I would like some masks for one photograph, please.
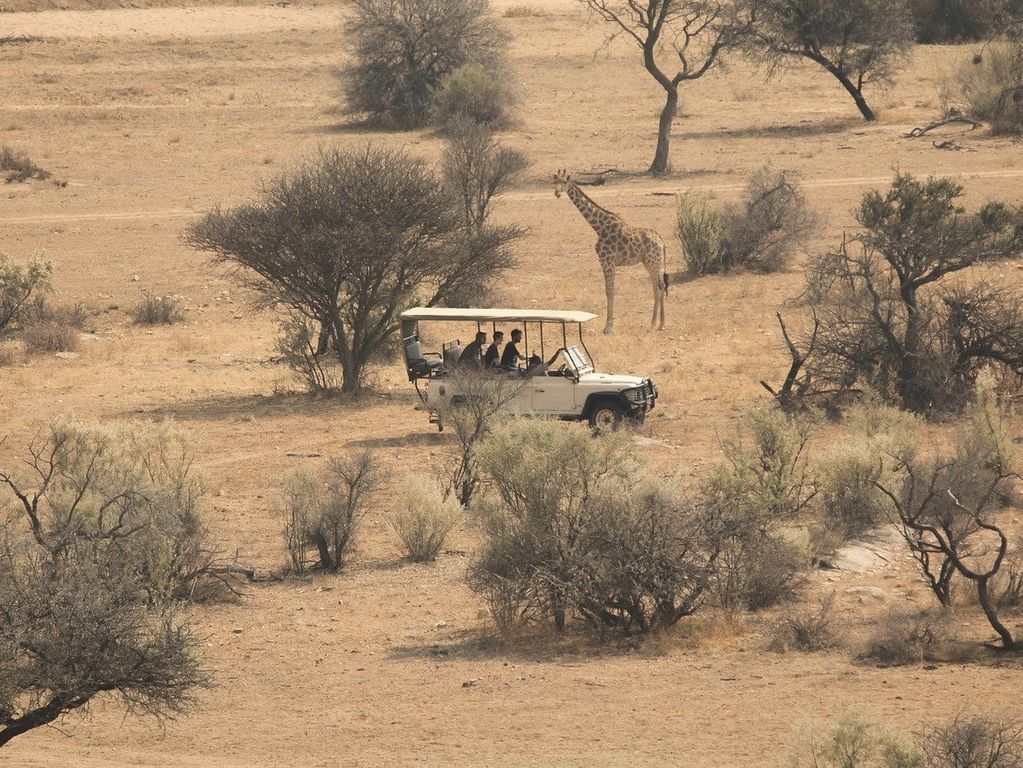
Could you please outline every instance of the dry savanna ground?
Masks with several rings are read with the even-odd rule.
[[[13,463],[39,426],[64,413],[103,423],[171,419],[192,435],[209,489],[207,517],[225,552],[267,571],[284,562],[275,510],[281,474],[346,450],[369,448],[396,472],[427,469],[451,447],[428,425],[397,363],[377,370],[370,393],[354,402],[279,393],[287,373],[272,362],[275,318],[249,311],[244,294],[179,240],[183,227],[205,208],[252,199],[261,182],[321,145],[395,144],[433,160],[442,144],[432,133],[368,133],[345,118],[335,72],[342,60],[339,10],[331,4],[159,7],[1,13],[0,33],[34,38],[0,49],[0,142],[23,150],[67,185],[38,182],[0,187],[0,250],[19,261],[41,251],[55,264],[59,298],[89,308],[88,332],[76,359],[34,357],[0,370],[0,462]],[[763,650],[764,618],[727,626],[693,622],[674,637],[636,650],[552,642],[507,652],[478,641],[490,631],[480,605],[462,584],[472,535],[462,530],[434,566],[413,566],[401,560],[382,507],[368,519],[357,564],[345,575],[249,587],[238,605],[190,608],[217,682],[195,713],[159,727],[100,702],[87,721],[77,717],[11,742],[1,761],[12,766],[525,765],[783,766],[802,724],[835,719],[848,710],[904,730],[964,711],[999,711],[1017,705],[1023,669],[1006,660],[883,669],[853,661],[849,648],[818,654],[776,654]],[[962,151],[942,151],[901,134],[937,115],[941,74],[966,48],[921,47],[893,90],[873,96],[883,119],[866,126],[832,78],[803,68],[769,81],[741,63],[687,87],[673,137],[674,176],[655,181],[638,174],[650,162],[660,95],[624,42],[600,50],[604,29],[569,0],[532,0],[529,12],[506,17],[521,100],[519,124],[501,139],[529,155],[534,165],[500,204],[498,217],[530,228],[516,248],[520,264],[502,285],[504,305],[603,310],[603,288],[590,230],[566,198],[555,199],[548,178],[555,169],[625,171],[593,196],[634,223],[657,228],[671,244],[672,272],[681,269],[672,227],[675,191],[697,190],[730,200],[751,171],[765,163],[799,172],[826,224],[813,248],[836,242],[863,190],[884,185],[896,170],[953,175],[967,184],[969,201],[1023,198],[1023,155],[1018,144],[979,131],[959,138]],[[766,400],[758,379],[778,380],[786,366],[773,314],[802,289],[800,272],[708,278],[671,287],[666,331],[648,331],[649,285],[641,269],[620,273],[617,334],[587,338],[601,369],[653,375],[663,397],[636,449],[661,474],[698,475],[719,457],[718,440],[746,409]],[[928,605],[931,600],[900,551],[868,567],[813,575],[810,591],[836,590],[838,615],[854,641],[891,605]],[[126,310],[146,292],[179,295],[189,314],[184,324],[148,331],[132,325]],[[956,619],[977,642],[988,638],[988,627],[967,609]],[[862,604],[855,587],[883,588],[882,603]],[[991,269],[992,276],[1015,285],[1023,274],[1012,266]],[[499,14],[520,2],[494,0]]]

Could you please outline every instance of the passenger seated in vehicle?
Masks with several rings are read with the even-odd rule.
[[[469,344],[462,350],[458,363],[459,367],[468,367],[477,369],[483,367],[483,348],[487,339],[487,334],[481,331],[477,333],[474,341]]]
[[[518,342],[522,340],[522,332],[519,328],[511,331],[511,339],[505,346],[501,359],[501,368],[508,370],[512,370],[517,368],[519,362],[526,360],[523,356],[519,354],[517,347]]]
[[[483,359],[483,365],[485,369],[489,369],[498,367],[501,355],[499,348],[504,342],[504,332],[495,330],[493,340],[487,349]]]

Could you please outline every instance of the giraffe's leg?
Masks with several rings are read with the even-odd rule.
[[[604,334],[611,334],[614,330],[614,291],[615,273],[614,266],[608,261],[606,261],[603,268],[607,303],[607,313],[606,322],[604,330]]]
[[[660,329],[663,329],[664,323],[664,297],[665,293],[662,275],[651,270],[650,274],[653,290],[653,311],[651,321],[651,329],[657,325],[658,317],[660,317]]]

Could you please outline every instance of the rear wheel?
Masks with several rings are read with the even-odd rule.
[[[603,433],[616,430],[621,426],[625,413],[625,409],[620,403],[610,400],[597,402],[591,411],[589,418],[589,424],[596,433]]]

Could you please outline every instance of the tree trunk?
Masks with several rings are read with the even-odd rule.
[[[649,169],[650,174],[659,175],[667,173],[670,168],[669,155],[670,135],[678,105],[678,89],[677,85],[665,86],[666,94],[666,101],[659,120],[657,146],[654,159]]]
[[[1014,650],[1016,647],[1016,643],[1010,632],[1001,622],[991,601],[988,587],[989,577],[981,577],[977,582],[978,599],[990,624],[999,636],[1004,650]]]
[[[83,694],[77,698],[69,700],[52,700],[43,706],[28,712],[21,717],[8,721],[0,731],[0,748],[5,745],[14,738],[36,728],[47,725],[56,720],[64,714],[87,704],[91,696]]]
[[[899,393],[902,398],[904,408],[917,413],[923,413],[930,404],[930,393],[922,390],[919,380],[919,361],[922,344],[919,311],[915,291],[905,287],[900,292],[903,303],[907,310],[906,327],[899,364],[898,379]]]
[[[832,74],[836,77],[847,91],[852,97],[857,107],[866,121],[871,122],[876,121],[876,115],[867,103],[862,93],[861,88],[857,87],[847,76],[836,70],[832,70]]]

